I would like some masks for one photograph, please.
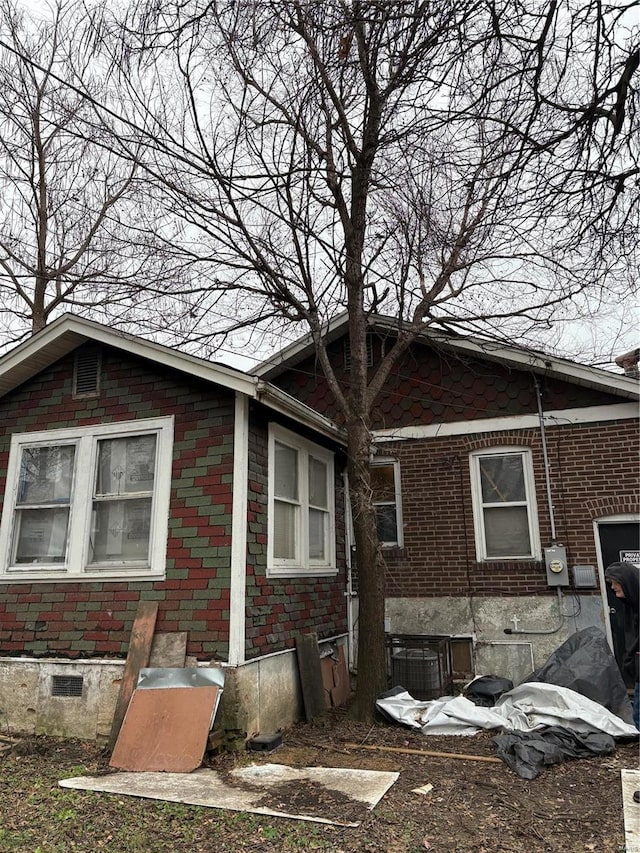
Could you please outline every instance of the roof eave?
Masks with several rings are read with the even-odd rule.
[[[426,329],[418,333],[417,338],[431,345],[435,343],[444,348],[509,365],[524,370],[565,380],[569,379],[577,384],[597,390],[615,394],[626,399],[640,400],[640,386],[634,378],[575,363],[555,356],[474,338],[453,337],[433,329]],[[311,335],[307,334],[257,367],[255,374],[265,380],[273,380],[291,364],[298,362],[313,353],[315,348]],[[339,336],[347,323],[347,315],[343,312],[324,326],[329,340]],[[382,315],[371,315],[368,319],[368,326],[397,331],[397,319]]]
[[[17,387],[48,366],[71,352],[85,342],[98,342],[153,361],[162,365],[249,395],[254,397],[257,378],[220,364],[215,364],[156,343],[145,341],[133,335],[111,329],[93,321],[65,314],[0,359],[0,397]]]
[[[264,380],[227,366],[208,362],[165,346],[144,340],[132,335],[111,329],[93,321],[67,314],[62,316],[0,359],[0,397],[27,381],[48,366],[87,342],[96,342],[119,349],[161,365],[259,400],[266,406],[292,419],[337,442],[344,443],[344,431],[327,418]]]
[[[346,444],[346,431],[331,420],[295,398],[265,380],[259,380],[257,390],[257,399],[273,410],[290,417],[294,417],[297,422],[309,427],[328,438],[341,444]]]

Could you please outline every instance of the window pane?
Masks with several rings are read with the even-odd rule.
[[[309,514],[309,558],[312,560],[318,560],[322,561],[326,560],[326,528],[328,516],[325,512],[318,510],[310,509]]]
[[[327,506],[327,468],[326,463],[310,456],[309,459],[309,502],[312,506],[326,508]]]
[[[377,535],[380,542],[397,542],[397,526],[396,509],[395,505],[378,505],[375,507],[376,513]]]
[[[154,483],[156,436],[152,435],[139,436],[98,441],[98,465],[96,487],[96,495],[115,495],[139,492],[152,492]]]
[[[294,449],[276,442],[275,445],[275,475],[274,492],[277,497],[297,501],[298,499],[298,452]]]
[[[126,560],[144,561],[148,560],[151,511],[151,499],[137,499],[133,500],[112,500],[94,503],[93,509],[91,551],[89,558],[91,563]]]
[[[30,563],[63,563],[66,556],[69,507],[56,508],[21,510],[17,511],[17,529],[15,562],[19,564]]]
[[[479,461],[481,478],[483,503],[488,503],[525,501],[526,497],[522,459],[521,454],[509,454],[498,456],[482,456]]]
[[[75,448],[72,444],[60,446],[27,447],[22,450],[18,494],[18,504],[69,503],[71,493]]]
[[[527,511],[527,507],[506,507],[502,508],[485,508],[484,514],[487,557],[494,557],[529,556],[531,552]]]
[[[274,501],[274,557],[277,559],[295,559],[296,555],[296,521],[299,508],[295,505]]]
[[[395,501],[395,478],[393,465],[376,465],[371,467],[370,471],[372,492],[374,501]]]

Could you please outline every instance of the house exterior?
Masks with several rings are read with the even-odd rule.
[[[378,512],[378,530],[386,558],[386,630],[389,635],[448,638],[455,675],[496,674],[520,682],[574,631],[598,624],[618,651],[616,617],[604,581],[603,568],[615,559],[640,560],[638,481],[638,380],[538,353],[472,339],[425,332],[398,363],[372,410],[376,452],[372,460],[373,499]],[[326,417],[341,420],[309,338],[303,338],[264,363],[256,372]],[[350,363],[344,316],[327,328],[328,355],[341,383],[348,387]],[[368,344],[371,368],[396,336],[393,319],[372,316]]]
[[[65,315],[0,359],[0,726],[4,732],[42,732],[90,738],[108,736],[136,611],[140,601],[158,601],[157,633],[186,633],[188,664],[224,666],[226,679],[218,724],[240,736],[275,731],[299,718],[302,709],[294,642],[299,634],[315,632],[321,642],[345,644],[347,627],[342,436],[331,421],[262,379],[114,331],[99,324]],[[55,691],[70,680],[80,687],[75,695]]]

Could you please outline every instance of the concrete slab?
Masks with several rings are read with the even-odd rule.
[[[621,770],[621,780],[623,804],[625,839],[625,853],[640,853],[640,802],[634,801],[634,792],[640,791],[640,770]]]
[[[279,764],[254,764],[223,774],[214,770],[202,768],[190,774],[143,772],[139,773],[120,772],[98,777],[87,776],[61,780],[58,785],[65,788],[87,790],[209,807],[352,827],[358,826],[367,810],[372,810],[398,778],[400,773],[337,768],[295,768]]]

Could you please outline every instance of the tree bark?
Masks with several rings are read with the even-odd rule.
[[[348,423],[348,465],[355,545],[357,586],[359,607],[358,614],[358,639],[357,672],[358,686],[351,713],[360,721],[371,721],[375,712],[375,699],[387,688],[386,663],[384,643],[385,567],[377,535],[375,510],[373,505],[370,478],[371,434],[363,420],[355,418]]]

